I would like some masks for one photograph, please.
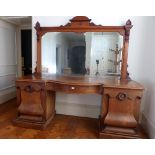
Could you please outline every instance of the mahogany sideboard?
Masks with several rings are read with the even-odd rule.
[[[15,125],[30,128],[45,129],[47,125],[51,122],[56,112],[55,109],[55,100],[56,92],[72,93],[83,94],[100,94],[102,97],[101,110],[99,118],[99,138],[143,138],[139,125],[139,121],[140,105],[144,88],[139,84],[129,78],[129,74],[127,70],[128,64],[128,49],[129,45],[130,31],[133,26],[130,20],[127,20],[126,24],[121,26],[107,26],[97,25],[90,21],[92,20],[85,16],[76,16],[69,21],[66,25],[62,25],[55,27],[42,27],[38,21],[35,26],[36,31],[37,51],[37,61],[35,70],[35,74],[19,78],[16,81],[17,93],[18,111],[17,118],[13,121]],[[50,33],[55,34],[59,34],[60,32],[62,33],[66,32],[74,34],[69,38],[74,38],[75,34],[83,34],[87,32],[96,33],[96,35],[102,35],[105,33],[114,33],[119,34],[118,38],[122,37],[122,45],[120,49],[112,50],[110,46],[106,52],[116,51],[112,57],[115,57],[115,61],[109,59],[108,62],[112,62],[117,70],[116,66],[120,66],[119,76],[114,75],[108,77],[106,73],[102,76],[86,76],[60,75],[42,74],[44,62],[43,61],[43,54],[49,54],[50,53],[55,52],[56,48],[48,53],[46,53],[47,48],[44,52],[42,47],[45,34]],[[94,62],[99,64],[99,60],[104,57],[100,55],[101,56],[96,57]],[[118,53],[120,55],[120,59],[118,61],[117,57]],[[101,42],[100,44],[104,45],[105,42]],[[118,42],[116,42],[116,47],[118,47]],[[94,55],[98,54],[96,50]],[[88,65],[84,67],[87,69]],[[101,50],[104,54],[103,49]],[[48,55],[46,55],[47,59]],[[103,70],[103,66],[101,69]],[[117,73],[116,71],[113,73]]]
[[[72,93],[83,94],[98,94],[102,95],[101,112],[99,118],[99,138],[108,138],[112,137],[119,138],[142,138],[139,133],[139,113],[141,98],[142,98],[143,88],[141,85],[134,81],[130,80],[121,80],[117,77],[96,77],[80,76],[46,75],[33,75],[31,76],[27,76],[17,79],[16,83],[17,91],[18,113],[17,118],[12,122],[16,125],[23,127],[39,129],[45,129],[48,124],[51,123],[54,116],[56,112],[55,109],[55,100],[56,92]]]

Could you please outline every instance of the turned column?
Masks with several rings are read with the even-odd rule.
[[[121,71],[121,79],[123,80],[128,78],[127,66],[128,64],[127,65],[128,59],[128,50],[129,44],[130,30],[133,26],[130,20],[129,19],[126,23],[125,27],[124,25],[125,30],[124,41],[124,45],[122,55],[122,64],[121,68],[122,66]]]

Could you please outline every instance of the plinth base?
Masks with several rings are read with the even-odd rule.
[[[31,120],[25,119],[18,117],[14,120],[13,119],[13,124],[16,126],[27,128],[37,129],[42,130],[46,128],[50,123],[54,117],[56,112],[52,112],[54,113],[50,116],[48,120],[44,121],[37,121],[33,120],[35,121]]]

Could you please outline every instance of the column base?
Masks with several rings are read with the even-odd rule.
[[[13,125],[21,127],[28,128],[36,129],[43,130],[50,124],[56,113],[55,110],[50,117],[49,116],[48,120],[44,121],[40,121],[32,120],[25,119],[18,117],[12,121],[13,123]]]
[[[142,129],[142,128],[139,127],[135,129],[129,128],[114,127],[110,126],[106,126],[104,129],[100,130],[99,134],[99,138],[112,139],[144,139],[148,138],[147,136]]]

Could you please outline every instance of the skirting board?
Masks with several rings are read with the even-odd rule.
[[[16,91],[12,91],[7,93],[6,94],[0,95],[0,104],[1,104],[8,101],[9,100],[16,97]]]
[[[155,139],[155,127],[151,120],[148,119],[148,116],[147,118],[143,112],[142,114],[141,123],[143,127],[147,133],[149,137],[149,138],[154,139]]]
[[[70,115],[82,117],[97,118],[99,117],[100,113],[100,107],[96,105],[90,105],[82,104],[74,103],[56,102],[56,113],[59,114]]]

